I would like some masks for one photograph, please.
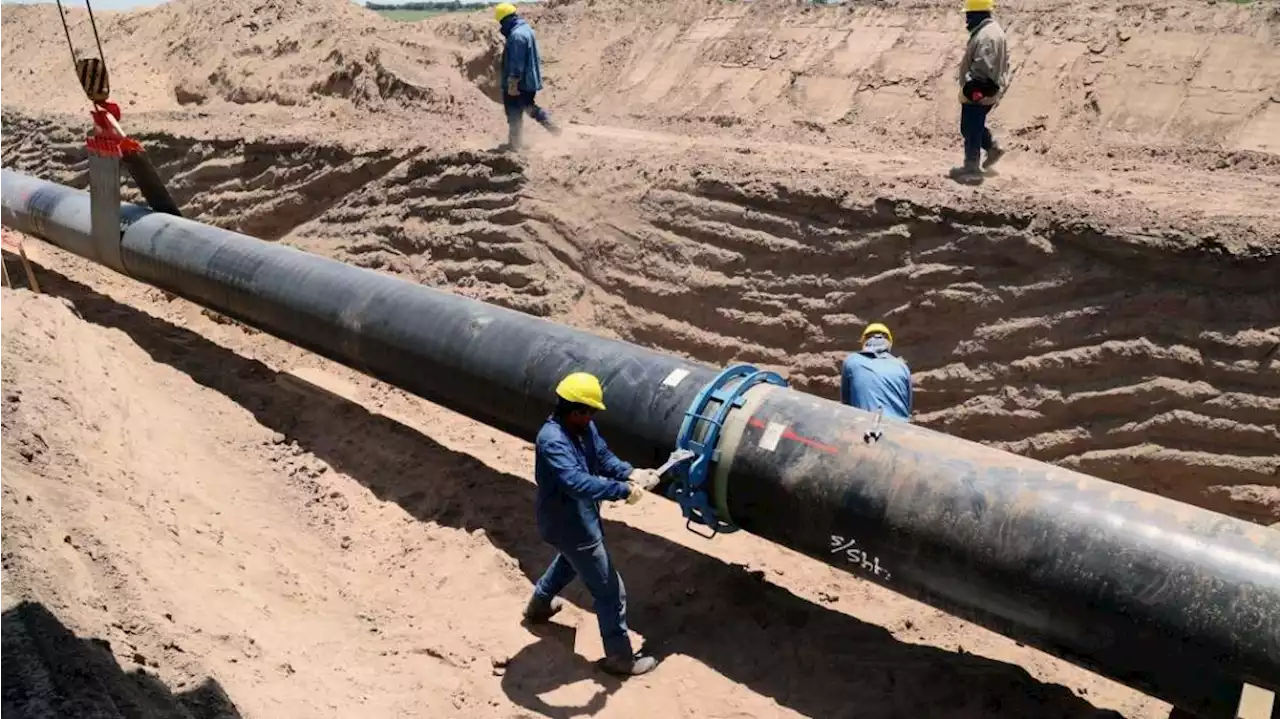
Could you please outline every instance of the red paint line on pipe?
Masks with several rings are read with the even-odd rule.
[[[834,454],[839,452],[839,448],[821,442],[814,439],[803,437],[789,429],[783,432],[783,438],[789,439],[800,442],[806,445],[827,453]]]
[[[839,448],[835,446],[826,444],[814,439],[809,438],[799,435],[788,427],[781,436],[785,439],[796,441],[824,452],[834,454],[839,452]],[[758,418],[753,417],[748,419],[748,425],[752,427],[762,429],[766,427],[766,423]]]

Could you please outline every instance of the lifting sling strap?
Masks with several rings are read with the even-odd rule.
[[[61,0],[56,0],[64,31],[77,77],[86,95],[94,106],[92,114],[95,125],[95,134],[87,138],[86,145],[92,154],[119,158],[126,167],[148,205],[155,211],[181,216],[181,212],[159,176],[144,149],[139,143],[126,135],[119,123],[121,113],[118,104],[110,101],[110,81],[100,36],[89,0],[85,3],[98,52],[97,57],[78,57]]]

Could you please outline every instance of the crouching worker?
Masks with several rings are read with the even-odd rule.
[[[606,654],[602,667],[610,673],[625,676],[645,674],[657,666],[656,658],[634,654],[628,634],[625,587],[604,544],[600,502],[625,500],[632,505],[659,482],[659,476],[653,470],[637,470],[611,452],[593,422],[594,413],[605,409],[601,384],[595,376],[581,372],[567,375],[555,389],[559,399],[554,415],[545,422],[535,442],[536,516],[540,537],[559,552],[537,583],[525,613],[526,622],[545,622],[561,609],[564,601],[557,596],[578,576],[591,594]]]
[[[876,322],[867,326],[862,333],[862,349],[848,356],[841,368],[841,403],[872,412],[883,410],[885,418],[911,421],[913,390],[910,370],[904,360],[892,354],[893,336],[886,324]]]

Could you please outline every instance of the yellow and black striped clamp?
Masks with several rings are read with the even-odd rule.
[[[82,87],[91,101],[95,103],[107,102],[109,95],[109,83],[107,67],[103,59],[94,57],[77,59],[76,68]]]

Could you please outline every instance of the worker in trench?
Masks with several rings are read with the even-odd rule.
[[[912,410],[913,393],[910,369],[903,359],[892,354],[893,334],[885,324],[876,322],[868,325],[862,333],[860,350],[849,355],[842,365],[841,378],[841,403],[872,412],[882,410],[885,417],[909,422]]]
[[[988,116],[1002,100],[1009,78],[1009,61],[1004,30],[992,15],[993,0],[965,0],[966,23],[970,37],[959,69],[961,115],[960,126],[964,149],[964,164],[951,170],[951,177],[959,182],[974,183],[983,181],[983,171],[992,167],[1004,156],[1005,152],[987,127]],[[985,149],[987,158],[980,165],[981,154]]]
[[[509,2],[496,5],[495,16],[505,40],[501,66],[501,87],[509,134],[507,143],[502,149],[517,152],[523,148],[523,117],[526,113],[554,135],[559,135],[562,131],[551,119],[547,112],[536,104],[536,94],[542,89],[540,56],[533,28],[518,14],[515,6]]]
[[[545,421],[535,440],[536,518],[540,537],[559,552],[538,581],[523,616],[530,623],[546,622],[564,606],[558,595],[576,577],[580,577],[591,594],[606,654],[602,669],[623,676],[646,674],[657,666],[656,658],[635,654],[628,634],[625,587],[604,544],[600,507],[601,501],[623,501],[633,505],[659,483],[660,476],[653,470],[636,469],[611,452],[592,420],[596,412],[605,410],[602,385],[595,376],[580,371],[566,376],[557,387],[558,402],[553,415]]]

